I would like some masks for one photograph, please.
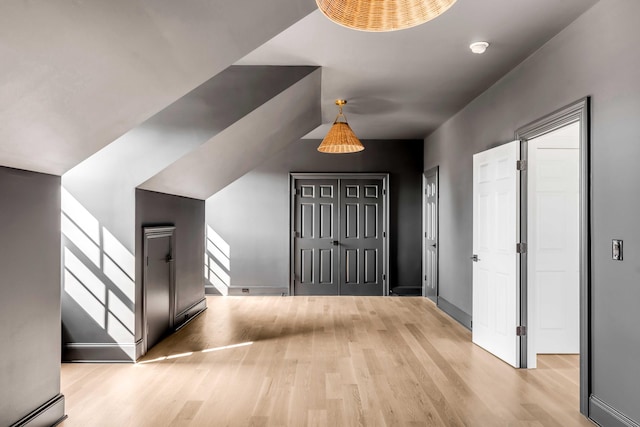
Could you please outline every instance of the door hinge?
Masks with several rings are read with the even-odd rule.
[[[386,274],[383,274],[382,278],[384,279],[382,280],[386,280]]]
[[[526,334],[526,326],[517,326],[516,329],[516,336],[525,336]]]
[[[516,246],[516,253],[522,254],[527,252],[527,244],[525,243],[517,243]]]
[[[427,281],[427,275],[425,275],[424,278],[425,281]]]
[[[146,260],[146,264],[148,267],[149,263],[149,258],[147,255]]]
[[[427,232],[425,232],[424,235],[425,238],[427,238]]]
[[[383,232],[383,238],[386,238],[386,232]]]
[[[520,171],[523,171],[527,169],[527,161],[525,160],[518,160],[516,163],[516,169]]]
[[[386,189],[383,189],[382,192],[383,195],[386,195]]]

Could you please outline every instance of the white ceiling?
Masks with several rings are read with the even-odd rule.
[[[237,62],[244,65],[319,65],[323,67],[322,95],[323,125],[305,136],[309,138],[323,138],[338,111],[333,102],[338,98],[349,99],[344,111],[355,133],[362,139],[398,139],[423,138],[508,72],[594,4],[597,0],[459,0],[449,11],[432,21],[411,29],[388,33],[369,33],[347,29],[330,21],[318,11],[313,12]],[[492,44],[484,55],[471,54],[468,46],[472,41],[487,41]]]

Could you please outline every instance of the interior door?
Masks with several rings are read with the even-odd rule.
[[[338,246],[339,242],[338,217],[338,194],[339,188],[337,179],[310,179],[308,180],[296,180],[295,193],[294,224],[294,289],[295,295],[339,295],[339,259]]]
[[[383,207],[384,187],[382,179],[341,179],[340,184],[340,244],[341,266],[341,272],[340,295],[384,295],[384,238]]]
[[[472,337],[473,342],[515,367],[519,367],[519,339],[516,334],[516,328],[519,323],[519,295],[518,256],[516,248],[519,232],[519,179],[516,163],[520,155],[520,141],[515,141],[474,155],[473,160],[473,319]]]
[[[438,269],[438,168],[436,167],[425,173],[424,237],[424,258],[423,262],[424,268],[424,295],[437,303]]]
[[[174,299],[173,294],[174,290],[173,281],[173,227],[165,227],[145,229],[145,259],[144,280],[145,342],[147,351],[161,340],[172,331],[174,311],[173,307]]]
[[[575,123],[529,141],[528,160],[529,181],[528,185],[529,203],[528,228],[529,256],[528,284],[535,300],[533,321],[534,331],[528,338],[536,353],[580,353],[579,286],[579,146],[580,134],[579,123]]]
[[[385,222],[386,197],[385,180],[381,178],[320,178],[294,178],[293,227],[293,289],[295,295],[384,295],[386,275],[385,268],[385,241],[386,237]]]

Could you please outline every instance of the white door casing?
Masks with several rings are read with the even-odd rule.
[[[527,239],[529,243],[528,260],[528,298],[529,304],[528,367],[535,367],[536,353],[580,353],[579,280],[579,179],[580,160],[579,156],[580,124],[576,122],[534,139],[528,141],[528,222]]]
[[[519,367],[519,339],[516,334],[516,328],[519,323],[519,283],[518,256],[516,249],[519,233],[519,174],[516,164],[520,157],[520,141],[514,141],[474,155],[473,160],[473,254],[477,256],[477,262],[473,262],[473,317],[472,340],[476,344],[515,367]]]

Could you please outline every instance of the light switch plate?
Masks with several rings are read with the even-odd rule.
[[[623,259],[623,241],[619,239],[613,239],[612,242],[612,259],[618,261],[622,261]]]

